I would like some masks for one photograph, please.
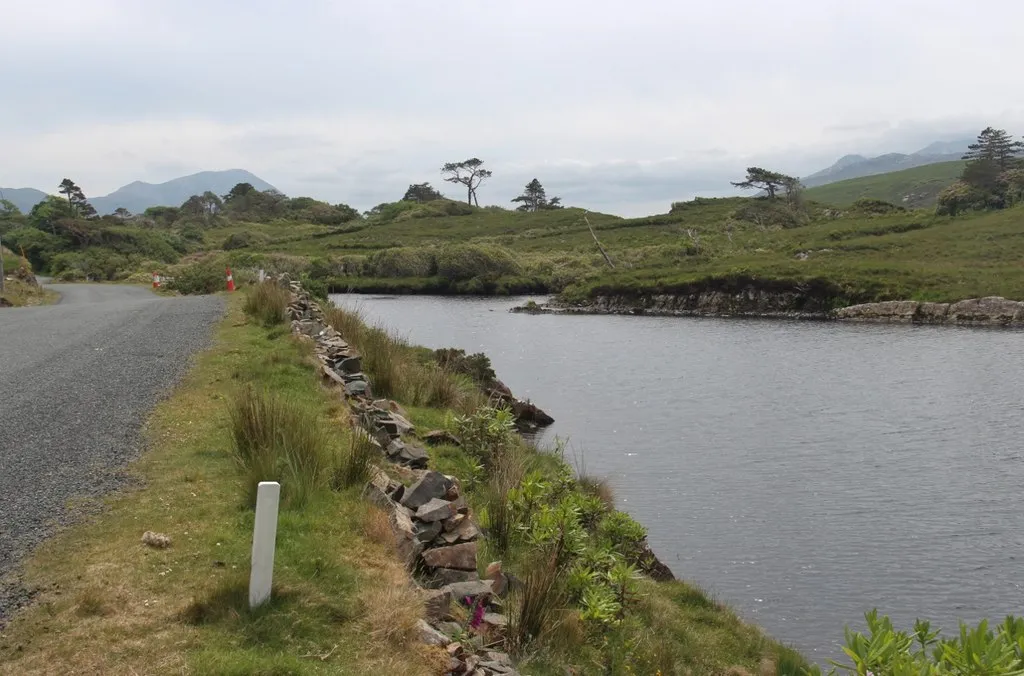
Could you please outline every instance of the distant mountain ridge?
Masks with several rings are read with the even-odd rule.
[[[89,201],[100,215],[113,213],[117,208],[122,207],[133,213],[139,213],[152,206],[179,206],[193,195],[209,191],[219,195],[227,194],[237,183],[249,183],[261,191],[275,189],[272,185],[248,171],[239,168],[220,171],[205,171],[157,184],[136,181],[124,186],[105,196],[89,196]],[[36,204],[47,197],[47,193],[32,188],[14,189],[0,188],[4,196],[26,213]]]
[[[846,180],[904,170],[927,165],[960,160],[973,138],[960,140],[935,142],[911,154],[891,153],[869,158],[861,155],[848,155],[841,158],[831,166],[801,179],[805,186],[810,187],[819,186]]]
[[[27,213],[33,206],[47,197],[47,193],[33,188],[0,188],[3,198],[13,203],[22,212]]]

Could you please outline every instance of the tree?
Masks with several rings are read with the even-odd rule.
[[[522,203],[517,207],[517,211],[528,212],[535,212],[541,210],[562,208],[560,198],[556,197],[547,199],[545,190],[539,180],[535,178],[525,186],[523,194],[511,200],[513,203]]]
[[[758,167],[748,167],[745,181],[731,183],[732,185],[745,190],[750,189],[756,189],[765,191],[769,199],[775,199],[778,189],[799,185],[798,179],[778,172],[771,171]],[[791,190],[787,189],[787,195]]]
[[[0,199],[0,218],[4,218],[20,216],[21,212],[14,203],[6,199]]]
[[[968,145],[968,150],[961,158],[972,162],[992,162],[998,169],[998,173],[1009,169],[1018,164],[1018,157],[1024,150],[1024,142],[1018,141],[1013,141],[1011,136],[1004,130],[987,127],[979,134],[976,143]]]
[[[68,178],[64,178],[58,187],[58,192],[66,196],[68,204],[68,211],[71,217],[80,217],[89,218],[96,215],[96,211],[88,202],[81,188]]]
[[[476,191],[480,184],[486,179],[492,177],[492,172],[482,168],[483,161],[475,157],[456,163],[451,162],[444,164],[440,170],[445,181],[461,184],[467,186],[467,203],[479,206]]]
[[[234,200],[248,195],[257,190],[250,183],[244,182],[235,185],[229,192],[229,193],[223,196],[223,203],[230,203]]]
[[[119,207],[115,209],[113,214],[115,217],[123,221],[128,219],[132,217],[131,212],[127,209],[123,207]]]
[[[403,201],[407,201],[423,203],[438,200],[445,199],[443,195],[429,184],[429,182],[418,184],[411,184],[402,199]]]

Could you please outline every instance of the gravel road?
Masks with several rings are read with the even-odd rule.
[[[140,450],[140,429],[152,407],[186,370],[190,355],[208,345],[213,325],[224,313],[223,299],[213,297],[160,298],[141,287],[107,285],[61,285],[50,287],[63,294],[57,306],[0,309],[0,555],[0,621],[29,598],[29,593],[18,584],[16,568],[20,560],[58,525],[77,516],[69,499],[100,495],[118,487],[124,479],[122,469]]]

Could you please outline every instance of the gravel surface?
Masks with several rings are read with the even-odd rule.
[[[84,285],[53,285],[63,296],[56,306],[0,309],[0,574],[0,621],[32,596],[18,583],[17,567],[20,560],[59,525],[78,517],[86,507],[74,507],[74,499],[98,496],[117,488],[126,480],[122,468],[140,452],[140,428],[154,405],[185,371],[191,355],[209,344],[212,328],[224,311],[223,298],[213,297],[160,298],[140,286]]]

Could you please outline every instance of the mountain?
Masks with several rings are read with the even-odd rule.
[[[830,205],[845,207],[860,199],[876,199],[911,208],[921,208],[934,206],[938,193],[958,179],[966,162],[961,160],[934,163],[898,171],[855,178],[809,188],[805,193],[807,198]]]
[[[122,187],[108,195],[100,197],[90,197],[89,201],[101,215],[112,213],[120,206],[133,213],[139,213],[152,206],[179,206],[191,196],[209,191],[222,196],[238,183],[249,183],[261,191],[275,188],[248,171],[237,169],[220,171],[206,171],[174,179],[158,185],[137,181]]]
[[[870,158],[859,155],[848,155],[841,158],[831,166],[801,179],[805,186],[813,187],[851,179],[899,171],[921,166],[960,160],[968,145],[973,139],[935,142],[911,154],[890,153]]]
[[[34,205],[46,198],[47,194],[39,190],[32,188],[0,188],[3,198],[8,200],[15,204],[21,212],[28,213]]]
[[[134,213],[140,213],[150,206],[179,206],[191,196],[209,191],[222,196],[239,183],[250,183],[259,191],[275,189],[272,185],[249,172],[241,169],[230,169],[221,171],[206,171],[170,180],[164,183],[154,184],[137,181],[124,186],[105,196],[88,196],[90,202],[100,215],[111,214],[119,207],[123,207]],[[31,188],[14,189],[0,188],[5,198],[11,201],[24,213],[28,213],[33,206],[47,197],[47,193]]]

